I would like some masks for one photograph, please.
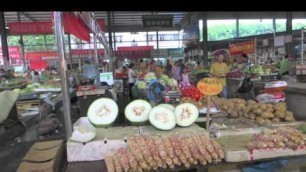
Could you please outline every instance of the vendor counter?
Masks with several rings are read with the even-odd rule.
[[[288,109],[294,113],[297,120],[306,120],[306,83],[294,82],[288,82],[288,87],[285,91],[286,97],[286,103],[288,107]],[[235,98],[236,96],[236,91],[241,80],[242,79],[234,78],[232,79],[228,78],[227,80],[227,84],[228,98]],[[259,80],[256,80],[252,81],[255,88],[264,88],[264,86],[266,82],[264,81]]]

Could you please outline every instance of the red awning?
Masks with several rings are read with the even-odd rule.
[[[9,29],[8,31],[10,35],[31,34],[54,34],[53,23],[52,21],[36,21],[34,22],[14,22],[8,23]],[[90,30],[82,20],[82,19],[77,16],[72,12],[63,12],[62,18],[63,22],[64,28],[65,33],[69,33],[74,35],[80,39],[81,39],[87,42],[90,42]],[[101,29],[105,28],[105,24],[103,25],[104,21],[100,20],[99,23]],[[52,20],[53,18],[53,12],[52,14]]]

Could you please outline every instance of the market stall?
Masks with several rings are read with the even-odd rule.
[[[184,85],[180,85],[177,80],[164,74],[164,70],[160,68],[154,72],[137,71],[137,81],[132,90],[134,99],[130,100],[125,94],[121,97],[128,103],[124,104],[115,95],[124,87],[127,77],[126,73],[116,70],[102,72],[97,70],[94,77],[76,77],[76,84],[71,84],[65,56],[63,33],[61,19],[61,12],[55,12],[54,15],[59,57],[60,79],[53,78],[41,83],[12,82],[4,82],[1,88],[5,90],[9,87],[20,95],[12,97],[17,100],[17,115],[26,114],[25,118],[34,113],[36,121],[44,118],[50,109],[61,117],[60,121],[65,127],[64,136],[53,141],[39,142],[37,140],[23,145],[16,143],[11,149],[6,146],[0,146],[0,150],[6,149],[16,156],[16,163],[10,167],[14,170],[5,167],[5,171],[25,171],[29,170],[54,171],[66,167],[66,171],[106,171],[110,172],[131,171],[220,171],[231,168],[234,170],[244,165],[286,158],[306,157],[305,147],[306,143],[306,123],[300,120],[304,109],[302,102],[294,109],[292,105],[296,99],[302,100],[301,96],[305,93],[304,85],[293,83],[276,88],[282,91],[286,87],[287,105],[283,102],[266,103],[240,99],[227,99],[219,98],[218,94],[222,91],[222,84],[215,78],[210,78],[208,67],[193,71],[191,75],[196,78],[196,82]],[[252,80],[256,87],[264,87],[264,82],[276,76],[270,74],[277,72],[274,65],[233,65],[227,77],[227,87],[230,97],[235,97],[235,93],[243,75],[253,73],[257,79]],[[77,14],[95,35],[94,63],[99,64],[96,39],[103,43],[105,50],[105,54],[112,54],[104,35],[91,14],[86,12],[81,12]],[[246,52],[253,47],[254,41],[230,47],[233,51]],[[37,113],[42,107],[42,102],[48,105],[47,110]],[[79,110],[78,115],[73,117],[73,107]],[[118,122],[118,118],[123,118],[127,122],[122,124]],[[0,162],[7,162],[0,153]],[[72,101],[73,93],[77,99],[77,103]],[[27,118],[19,122],[27,123]],[[16,149],[22,153],[15,152],[12,148]],[[130,52],[129,56],[136,55]]]

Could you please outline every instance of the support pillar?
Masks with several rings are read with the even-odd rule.
[[[58,63],[60,71],[61,79],[61,83],[63,102],[63,111],[65,124],[66,134],[66,138],[68,139],[71,137],[72,133],[72,124],[70,114],[70,96],[68,83],[67,70],[67,65],[65,55],[64,34],[63,26],[62,21],[62,13],[60,12],[54,12],[54,17],[55,33],[57,42],[58,59]]]
[[[207,18],[205,14],[202,16],[203,22],[203,61],[205,65],[208,65],[208,35],[207,22]]]
[[[286,17],[287,18],[286,23],[286,34],[288,35],[292,35],[292,12],[287,12]],[[286,43],[285,48],[287,54],[291,54],[292,56],[293,57],[294,57],[293,54],[294,56],[293,45],[291,41],[290,43]]]
[[[2,55],[5,67],[6,66],[10,66],[9,60],[10,62],[8,47],[7,39],[7,35],[5,27],[5,22],[4,13],[2,10],[0,13],[0,33],[1,39]]]
[[[23,69],[25,72],[28,68],[28,66],[26,62],[25,55],[25,50],[24,45],[23,36],[21,33],[19,43],[21,47],[20,46],[21,50],[21,55],[23,67]],[[18,22],[21,22],[20,13],[21,12],[16,13],[18,14]],[[46,37],[45,40],[46,42]]]
[[[69,50],[70,64],[71,62],[70,66],[70,70],[72,70],[73,62],[72,56],[71,43],[71,34],[68,34],[68,44]]]
[[[110,63],[110,71],[112,71],[113,73],[114,69],[113,66],[114,66],[113,62],[114,63],[113,55],[112,51],[113,53],[113,48],[112,33],[112,28],[111,13],[109,10],[107,13],[108,25],[109,41],[109,45],[110,53],[109,51]]]

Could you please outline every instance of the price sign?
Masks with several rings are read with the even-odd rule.
[[[197,85],[197,88],[205,95],[215,95],[219,94],[222,90],[223,86],[222,87],[222,83],[220,83],[218,79],[214,78],[205,78],[201,80],[200,80]]]
[[[208,101],[207,106],[206,124],[206,129],[209,129],[210,113],[211,101],[211,97],[212,95],[216,95],[220,93],[221,92],[223,87],[219,80],[215,78],[204,78],[198,82],[197,87],[200,91],[202,93],[207,96]]]

